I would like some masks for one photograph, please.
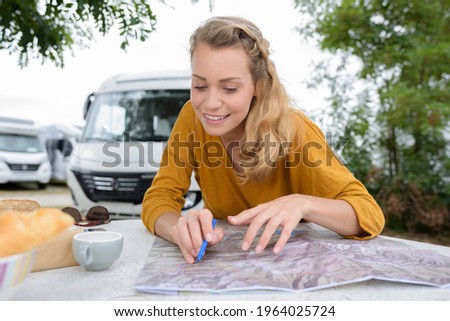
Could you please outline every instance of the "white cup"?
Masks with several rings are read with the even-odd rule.
[[[87,270],[90,271],[100,271],[108,269],[120,256],[123,246],[123,235],[117,232],[105,231],[100,231],[96,232],[84,232],[75,235],[72,240],[72,248],[73,254],[77,262]]]

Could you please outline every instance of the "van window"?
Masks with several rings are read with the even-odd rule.
[[[37,136],[30,136],[11,134],[0,134],[0,151],[13,152],[39,153],[43,153],[43,147]]]
[[[190,90],[141,90],[137,91],[106,93],[96,95],[86,125],[86,129],[82,138],[82,142],[97,141],[123,141],[128,139],[132,141],[163,141],[167,140],[177,117],[182,107],[190,96]]]

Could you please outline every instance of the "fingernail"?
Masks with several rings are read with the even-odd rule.
[[[275,246],[274,250],[272,251],[276,254],[280,254],[279,253],[281,250],[280,246]]]
[[[241,246],[241,249],[245,251],[247,251],[249,247],[249,246],[248,242],[244,241]]]
[[[196,252],[193,248],[190,253],[194,256],[197,256],[198,250]]]
[[[258,253],[262,253],[263,251],[263,247],[261,245],[257,245],[255,249],[255,252]]]
[[[207,242],[211,242],[212,240],[212,235],[209,233],[207,233],[205,237],[205,238]]]

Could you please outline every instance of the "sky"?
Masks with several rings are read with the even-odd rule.
[[[132,40],[126,52],[120,49],[121,39],[116,28],[105,36],[98,34],[88,49],[75,47],[73,55],[69,50],[65,54],[65,66],[61,69],[48,60],[43,64],[38,60],[31,60],[28,66],[21,69],[18,64],[18,55],[11,55],[5,50],[0,51],[0,116],[17,117],[32,119],[43,125],[58,124],[71,124],[82,125],[84,121],[82,116],[83,104],[88,94],[96,90],[106,78],[116,74],[155,71],[170,69],[190,69],[188,49],[189,37],[201,22],[212,16],[225,15],[234,15],[246,18],[257,24],[271,45],[272,57],[284,85],[297,106],[307,111],[317,109],[324,104],[324,94],[307,88],[305,82],[310,77],[312,69],[311,63],[320,57],[320,51],[311,43],[306,43],[294,28],[300,23],[302,16],[294,7],[292,0],[215,0],[213,10],[209,10],[209,0],[200,0],[193,5],[190,0],[167,0],[165,4],[154,0],[149,4],[157,17],[156,32],[152,32],[146,41]]]

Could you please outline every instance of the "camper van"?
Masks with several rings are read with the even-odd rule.
[[[92,206],[99,205],[106,207],[112,218],[126,218],[139,217],[141,212],[143,196],[151,184],[159,168],[161,157],[176,119],[183,105],[190,98],[190,74],[186,71],[159,72],[115,76],[106,80],[95,93],[91,94],[86,100],[84,113],[86,122],[81,138],[74,148],[67,169],[67,183],[72,193],[76,207],[85,214]],[[204,208],[199,186],[193,178],[188,192],[185,196],[184,211],[195,208]]]
[[[69,124],[53,124],[42,127],[42,133],[47,151],[52,170],[51,181],[57,183],[66,183],[66,167],[71,154],[74,147],[81,136],[82,128],[78,126]]]
[[[45,146],[40,136],[41,130],[34,122],[30,120],[2,117],[0,117],[0,184],[28,182],[36,183],[40,189],[46,188],[51,178],[51,168]]]

